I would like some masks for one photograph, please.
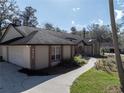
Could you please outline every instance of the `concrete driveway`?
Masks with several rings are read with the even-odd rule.
[[[18,72],[18,69],[20,69],[20,67],[7,63],[0,63],[0,93],[18,93],[22,92],[25,93],[70,93],[70,87],[75,79],[81,75],[83,73],[87,71],[93,67],[95,62],[96,62],[96,59],[92,58],[91,58],[88,63],[87,65],[86,63],[86,65],[82,67],[72,71],[65,74],[60,75],[46,76],[35,76],[29,77],[26,75]]]
[[[18,72],[19,68],[20,70],[21,68],[15,65],[4,62],[0,62],[0,93],[19,93],[25,91],[38,85],[41,84],[46,81],[57,76],[58,75],[48,76],[32,76],[30,77],[24,74]]]

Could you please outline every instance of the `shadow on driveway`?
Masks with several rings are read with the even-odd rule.
[[[74,68],[70,69],[72,70],[68,69],[67,69],[68,70],[64,72],[63,71],[63,69],[66,69],[64,68],[60,66],[58,70],[58,67],[56,67],[48,69],[44,69],[43,71],[45,71],[49,72],[49,75],[44,76],[40,75],[36,76],[38,75],[34,76],[36,75],[33,76],[32,74],[32,76],[27,74],[21,73],[19,72],[22,68],[12,64],[4,62],[0,62],[0,93],[19,93],[25,91],[34,87],[44,82],[56,77],[60,75],[68,72],[77,68],[78,67]],[[60,72],[64,73],[59,74]]]

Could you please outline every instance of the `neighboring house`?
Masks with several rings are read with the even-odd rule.
[[[105,51],[103,52],[114,53],[114,47],[111,41],[110,43],[108,42],[103,43],[101,45],[101,49],[105,49]]]
[[[101,44],[101,48],[107,50],[104,52],[113,53],[114,53],[114,47],[112,41],[111,43],[107,42],[109,43],[103,43]],[[120,45],[119,46],[120,53],[123,53],[124,55],[124,46]]]
[[[53,66],[61,62],[65,59],[69,59],[73,57],[73,56],[77,54],[88,55],[92,56],[99,55],[99,47],[96,41],[94,40],[82,40],[80,36],[74,35],[68,33],[51,31],[47,31],[43,29],[30,27],[22,26],[17,27],[10,24],[7,28],[0,41],[0,45],[2,46],[2,55],[3,59],[7,61],[25,68],[32,69],[40,69],[48,67]]]

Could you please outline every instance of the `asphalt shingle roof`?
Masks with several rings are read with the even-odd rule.
[[[52,35],[47,33],[46,31],[34,31],[27,36],[23,38],[11,43],[12,44],[38,44],[36,45],[41,44],[74,44],[74,43],[68,40],[63,39]]]
[[[31,27],[24,26],[20,26],[18,27],[14,27],[17,31],[21,33],[24,37],[16,39],[10,40],[10,42],[8,41],[9,42],[4,42],[4,44],[8,44],[12,45],[10,44],[15,45],[13,44],[20,45],[20,44],[24,45],[37,44],[37,45],[40,44],[38,45],[43,44],[66,44],[70,45],[74,44],[73,45],[78,43],[82,41],[82,38],[80,36],[71,34],[69,33],[62,32],[50,31],[44,29]],[[89,43],[86,41],[85,43],[84,39],[83,41],[86,45],[86,42]]]

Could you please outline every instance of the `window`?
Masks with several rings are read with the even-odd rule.
[[[51,60],[54,61],[55,61],[55,47],[52,47],[51,50]]]
[[[60,60],[60,59],[61,55],[60,57],[61,50],[60,52],[60,47],[56,47],[56,60]]]
[[[52,62],[59,62],[61,58],[61,47],[59,46],[53,46],[51,49],[51,58]]]

